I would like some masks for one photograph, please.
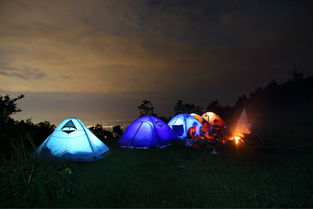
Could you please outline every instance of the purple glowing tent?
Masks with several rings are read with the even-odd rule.
[[[146,149],[154,147],[162,148],[171,145],[170,140],[176,138],[170,127],[165,123],[161,120],[155,117],[151,116],[145,116],[140,118],[139,118],[131,123],[127,128],[121,137],[118,142],[120,146],[126,148]]]

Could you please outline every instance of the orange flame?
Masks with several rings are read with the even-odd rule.
[[[236,135],[232,137],[231,136],[229,140],[234,141],[237,146],[239,143],[244,143],[244,139],[243,141],[244,135],[240,133],[236,134]]]
[[[235,142],[235,143],[237,146],[241,138],[238,136],[237,136],[233,138]]]

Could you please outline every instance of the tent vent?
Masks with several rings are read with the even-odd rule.
[[[66,133],[68,133],[68,134],[77,130],[77,129],[74,124],[72,120],[69,120],[62,128],[61,130]]]

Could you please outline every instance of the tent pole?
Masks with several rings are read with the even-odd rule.
[[[139,131],[139,130],[144,122],[142,121],[136,132],[132,138],[129,144],[127,145],[130,146],[130,143],[131,145],[133,141]]]

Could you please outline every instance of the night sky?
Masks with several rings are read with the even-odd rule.
[[[18,103],[23,112],[17,114],[15,119],[24,119],[31,118],[35,122],[47,120],[57,124],[67,117],[76,116],[88,124],[99,123],[116,123],[115,120],[129,120],[138,117],[137,107],[143,99],[151,100],[157,113],[166,116],[172,115],[176,100],[181,99],[185,102],[206,106],[212,99],[217,99],[223,104],[234,104],[241,94],[250,92],[274,79],[280,82],[288,79],[295,67],[306,75],[313,74],[313,12],[312,1],[291,0],[218,0],[214,1],[188,0],[61,0],[0,0],[0,93],[14,95],[25,94],[26,98]]]

